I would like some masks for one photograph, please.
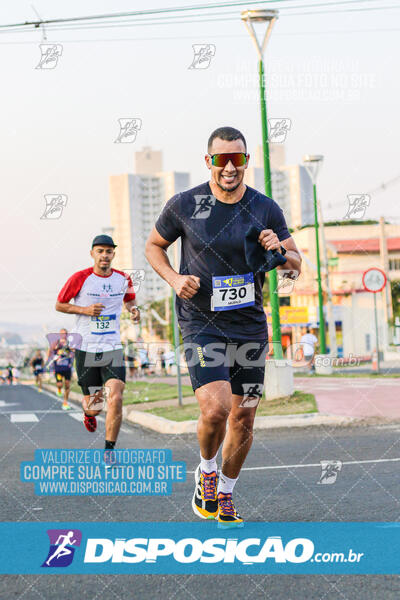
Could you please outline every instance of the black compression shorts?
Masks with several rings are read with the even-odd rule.
[[[229,340],[225,337],[199,333],[185,337],[184,342],[185,354],[192,385],[194,391],[205,384],[220,380],[231,382],[232,393],[243,396],[255,390],[261,390],[264,383],[265,365],[268,343],[266,339],[249,341],[241,340],[236,340],[230,336]]]
[[[78,379],[78,383],[81,388],[84,395],[90,395],[94,393],[96,388],[102,387],[110,379],[117,379],[125,383],[125,370],[123,353],[122,349],[110,351],[94,353],[77,350],[75,352],[75,363]]]

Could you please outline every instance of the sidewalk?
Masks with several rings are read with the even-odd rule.
[[[296,389],[313,393],[316,399],[319,412],[332,415],[344,415],[361,418],[374,417],[389,419],[400,419],[400,404],[399,399],[400,379],[387,377],[383,378],[370,378],[362,377],[358,378],[312,377],[295,377],[295,385]]]

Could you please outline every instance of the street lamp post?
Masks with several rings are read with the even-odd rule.
[[[319,245],[319,231],[318,208],[316,185],[316,181],[319,170],[323,160],[323,155],[305,155],[302,159],[312,181],[313,187],[314,213],[315,225],[316,247],[317,272],[319,307],[319,324],[320,346],[320,354],[326,354],[326,345],[325,322],[323,310],[323,299],[321,277],[320,252]]]
[[[174,289],[172,289],[172,302],[171,311],[173,327],[173,341],[177,371],[178,400],[178,404],[181,408],[183,404],[182,397],[182,387],[181,370],[180,347],[179,327],[176,312],[176,294]],[[179,270],[178,263],[178,242],[176,242],[173,249],[174,265],[175,270],[178,271]]]
[[[272,197],[271,173],[270,164],[268,136],[268,128],[267,113],[265,91],[265,81],[263,56],[274,25],[277,19],[279,14],[277,10],[268,10],[261,9],[257,10],[246,10],[241,12],[241,17],[255,45],[259,59],[259,76],[260,98],[263,150],[265,187],[265,192],[268,197]],[[283,358],[281,339],[281,334],[279,310],[279,298],[277,290],[277,274],[276,269],[268,272],[272,322],[272,341],[274,354],[274,358],[279,359]],[[258,40],[254,27],[254,23],[267,23],[268,25],[261,46]]]

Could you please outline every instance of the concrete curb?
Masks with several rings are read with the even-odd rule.
[[[327,415],[316,413],[309,413],[305,414],[268,416],[260,416],[255,418],[254,430],[258,430],[275,429],[293,427],[326,426],[343,426],[350,425],[361,420],[361,418],[355,417],[332,415]],[[174,435],[196,433],[197,429],[197,421],[192,420],[177,422],[146,412],[136,410],[129,405],[123,406],[123,420],[163,434]],[[75,392],[70,392],[70,400],[77,404],[81,409],[81,395]],[[55,393],[57,388],[49,384],[43,384],[43,388],[50,392]]]
[[[272,416],[261,416],[255,418],[254,430],[277,429],[291,427],[328,426],[342,426],[349,425],[359,420],[355,417],[330,415],[324,415],[317,413],[312,413],[308,414]],[[162,417],[139,411],[130,410],[125,417],[129,422],[158,432],[164,434],[173,434],[196,433],[197,427],[197,421],[186,421],[178,422],[169,420]]]

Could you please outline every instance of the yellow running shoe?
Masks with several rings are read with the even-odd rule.
[[[216,472],[206,473],[201,471],[200,464],[195,471],[195,489],[192,501],[192,507],[195,514],[203,519],[214,519],[218,516],[217,483],[218,477]]]
[[[217,499],[218,503],[219,512],[218,513],[218,528],[224,529],[227,528],[240,528],[244,526],[244,522],[241,516],[237,512],[232,501],[232,493],[225,494],[220,492]]]

